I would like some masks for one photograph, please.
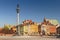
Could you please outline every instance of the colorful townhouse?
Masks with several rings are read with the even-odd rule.
[[[20,33],[24,35],[38,35],[38,25],[30,20],[27,20],[23,21],[22,27],[21,25],[20,27]]]
[[[56,33],[56,28],[58,24],[59,24],[57,20],[53,19],[48,19],[44,18],[43,22],[41,24],[41,34],[46,35],[55,35]]]

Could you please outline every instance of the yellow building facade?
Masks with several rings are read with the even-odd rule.
[[[26,35],[38,35],[38,25],[34,24],[30,25],[25,25],[23,29],[24,30],[23,34]]]

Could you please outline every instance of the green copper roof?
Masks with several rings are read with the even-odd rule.
[[[57,20],[51,20],[53,19],[49,20],[50,23],[54,25],[55,25],[59,24]]]

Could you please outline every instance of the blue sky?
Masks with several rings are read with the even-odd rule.
[[[20,22],[21,24],[23,20],[30,19],[35,22],[42,22],[44,17],[51,19],[57,19],[60,23],[60,0],[20,0]],[[17,0],[0,0],[0,27],[1,27],[5,24],[16,24],[16,20],[17,18],[16,15],[17,17],[16,13],[17,15],[16,10],[16,6],[18,2]]]

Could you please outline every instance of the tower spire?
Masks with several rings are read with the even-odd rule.
[[[46,22],[46,17],[44,17],[44,22]]]

